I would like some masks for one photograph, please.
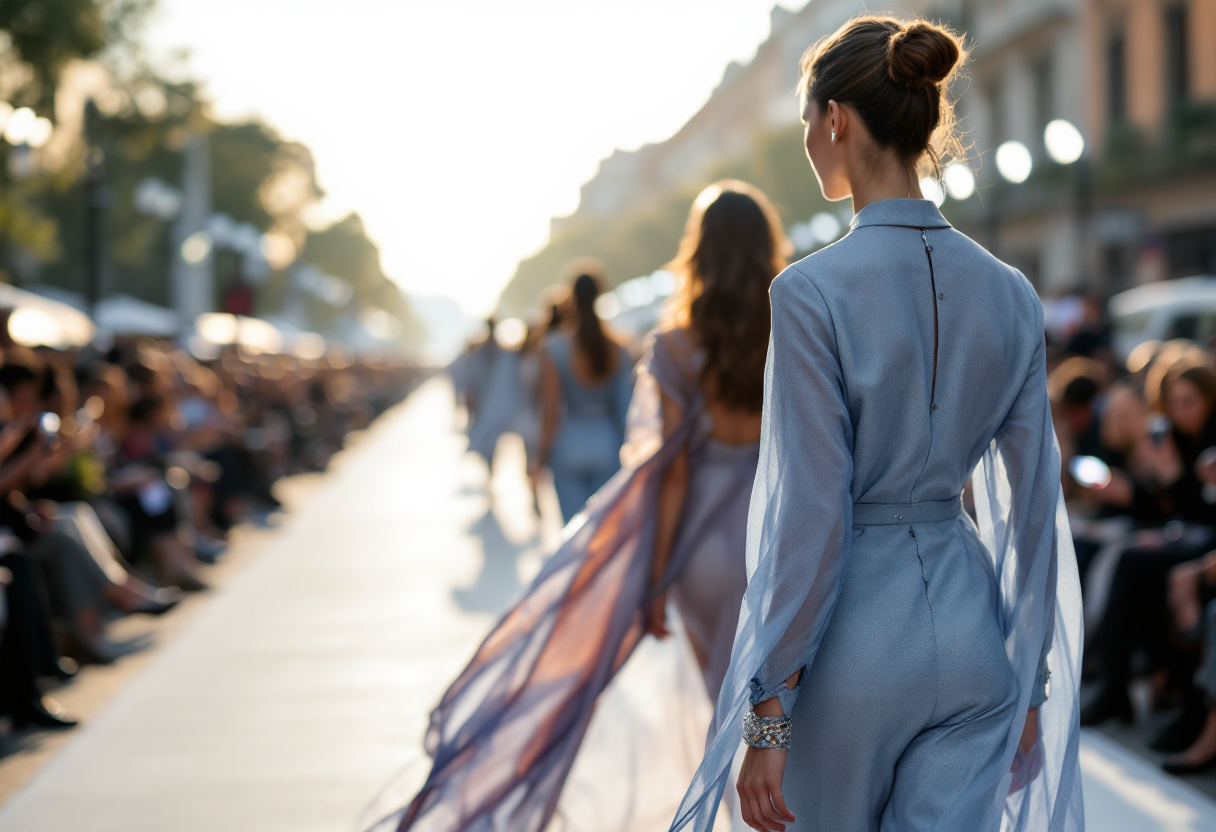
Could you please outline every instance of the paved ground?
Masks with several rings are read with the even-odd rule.
[[[339,461],[240,574],[210,597],[86,727],[70,736],[22,789],[0,806],[0,829],[15,832],[349,832],[376,813],[377,794],[385,806],[426,773],[420,743],[429,708],[506,601],[518,590],[556,534],[555,524],[536,524],[517,474],[518,447],[508,447],[489,499],[478,463],[461,459],[462,441],[454,430],[449,391],[434,381],[384,418]],[[1216,803],[1159,772],[1101,735],[1086,735],[1083,748],[1089,828],[1101,832],[1216,832]]]

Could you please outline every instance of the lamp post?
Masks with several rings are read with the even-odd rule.
[[[1003,142],[997,149],[995,156],[998,173],[1005,182],[1014,185],[1023,183],[1028,179],[1033,168],[1033,160],[1029,150],[1023,143],[1015,140]],[[999,258],[1001,225],[1004,217],[1005,195],[1002,187],[997,187],[993,192],[988,216],[989,224],[989,251]]]
[[[1072,210],[1076,236],[1075,265],[1079,282],[1088,289],[1092,289],[1085,231],[1090,213],[1090,180],[1088,164],[1085,159],[1086,142],[1080,130],[1068,120],[1056,119],[1047,124],[1044,133],[1044,145],[1049,157],[1058,164],[1070,168],[1072,189]]]
[[[85,138],[87,150],[85,192],[86,198],[85,257],[85,300],[88,313],[95,318],[101,290],[101,242],[103,210],[103,195],[102,184],[104,172],[104,154],[99,141],[100,114],[94,101],[91,97],[85,104],[84,117]]]

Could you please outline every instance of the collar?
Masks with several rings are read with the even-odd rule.
[[[868,226],[896,226],[916,228],[947,228],[951,225],[944,218],[932,201],[924,199],[894,198],[877,201],[868,205],[855,214],[850,224],[850,230]]]

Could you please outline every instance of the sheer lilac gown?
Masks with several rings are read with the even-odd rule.
[[[733,446],[714,441],[698,385],[702,356],[681,331],[660,334],[639,369],[621,470],[566,527],[562,545],[487,638],[433,712],[425,743],[434,765],[424,787],[409,805],[381,821],[374,830],[481,831],[539,832],[549,824],[599,698],[643,640],[643,615],[653,595],[649,583],[656,524],[657,491],[665,473],[682,448],[689,451],[689,490],[665,582],[698,661],[707,694],[716,699],[728,662],[745,581],[744,549],[750,494],[758,457],[759,445]],[[661,437],[660,389],[685,407],[686,419],[668,440]],[[670,794],[658,829],[668,825],[686,778]],[[671,743],[655,730],[656,744]]]

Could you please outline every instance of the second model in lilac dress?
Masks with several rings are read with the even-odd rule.
[[[691,641],[710,698],[716,700],[729,663],[741,601],[747,585],[745,558],[748,509],[758,460],[759,441],[737,446],[714,439],[712,415],[702,405],[701,374],[705,353],[696,347],[687,331],[676,329],[657,335],[647,366],[658,387],[687,413],[695,411],[697,423],[688,442],[689,472],[687,495],[670,562],[669,576],[673,576],[670,594]]]
[[[699,384],[704,357],[682,330],[660,334],[640,367],[629,416],[622,470],[597,492],[566,528],[564,541],[526,591],[497,624],[433,712],[425,746],[435,762],[425,785],[410,804],[376,824],[375,830],[426,830],[430,832],[505,829],[515,832],[539,832],[549,825],[599,699],[643,638],[645,614],[657,592],[668,589],[693,645],[710,698],[716,698],[727,668],[741,600],[746,586],[744,555],[749,497],[758,460],[758,444],[730,446],[711,439],[712,425]],[[659,489],[673,460],[686,448],[689,455],[689,487],[668,568],[658,587],[651,586]],[[686,418],[669,437],[662,437],[661,392],[683,405]],[[678,786],[671,795],[672,809],[679,800]]]

